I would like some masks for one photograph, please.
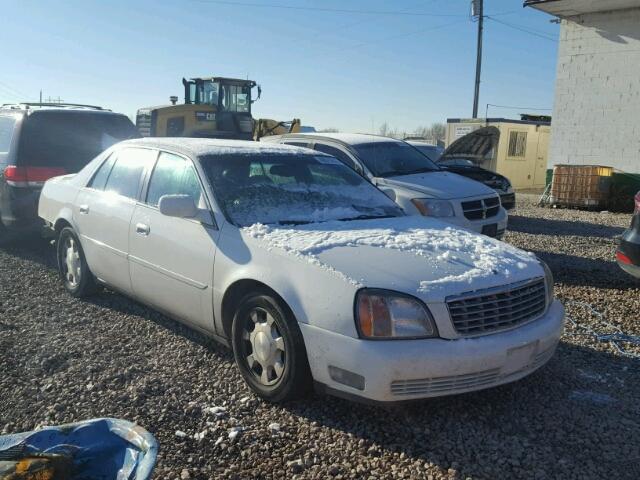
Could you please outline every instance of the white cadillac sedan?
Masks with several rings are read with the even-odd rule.
[[[523,378],[547,362],[554,353],[564,325],[564,309],[553,297],[553,280],[548,268],[534,256],[493,239],[427,217],[407,216],[384,194],[334,157],[307,149],[233,141],[147,138],[119,143],[96,158],[78,174],[54,178],[44,185],[38,212],[56,234],[58,262],[62,281],[69,293],[81,298],[103,284],[145,303],[231,346],[241,374],[255,393],[271,401],[285,401],[308,391],[311,387],[345,397],[380,402],[416,399],[481,389]]]

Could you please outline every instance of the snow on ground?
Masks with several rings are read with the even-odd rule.
[[[462,261],[469,267],[436,279],[420,281],[419,292],[426,292],[436,285],[457,282],[471,283],[476,278],[498,273],[508,277],[516,271],[527,268],[536,261],[535,256],[494,239],[446,224],[436,220],[412,216],[371,220],[335,221],[288,227],[257,224],[241,229],[246,234],[261,241],[267,248],[276,248],[333,271],[339,270],[339,266],[324,264],[318,256],[331,248],[365,246],[396,250],[441,263]],[[348,279],[351,283],[358,284],[354,279]]]

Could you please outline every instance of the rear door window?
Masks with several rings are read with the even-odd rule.
[[[15,117],[5,116],[0,116],[0,155],[8,153],[10,148],[16,121]]]
[[[98,170],[95,174],[88,187],[99,190],[104,190],[108,178],[116,158],[116,154],[112,153],[106,161],[102,163]]]
[[[67,173],[76,173],[105,149],[122,140],[139,136],[132,122],[124,115],[93,111],[51,111],[43,110],[34,112],[25,119],[22,127],[18,152],[18,164],[26,166],[48,166],[63,167]]]
[[[151,166],[157,155],[157,151],[148,149],[128,148],[124,148],[117,153],[117,157],[106,182],[105,191],[118,194],[125,197],[137,200],[140,188],[142,176],[146,167]]]
[[[315,143],[314,149],[321,152],[326,153],[338,159],[346,165],[353,169],[357,171],[359,170],[356,166],[356,164],[350,156],[346,153],[340,149],[329,145],[320,143]]]

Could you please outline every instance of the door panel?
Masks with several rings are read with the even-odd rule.
[[[139,193],[143,176],[156,158],[158,152],[150,149],[124,148],[109,156],[98,170],[86,188],[82,189],[76,200],[73,213],[88,264],[94,275],[107,284],[126,293],[132,293],[128,259],[129,247],[129,227]]]
[[[127,293],[131,293],[131,283],[129,275],[127,255],[128,251],[128,238],[129,226],[135,205],[135,201],[118,195],[86,188],[81,191],[77,198],[74,214],[79,231],[81,243],[89,266],[94,275],[104,282]]]
[[[535,164],[534,181],[535,186],[544,186],[546,183],[547,161],[548,157],[549,137],[549,131],[539,131],[538,141]]]
[[[129,231],[130,245],[129,265],[134,293],[137,297],[176,317],[212,332],[214,328],[212,305],[212,286],[215,244],[218,231],[212,225],[210,211],[197,174],[190,160],[181,156],[161,151],[149,180],[144,201],[135,207]],[[163,195],[190,195],[197,205],[201,213],[198,219],[190,219],[171,217],[161,214],[157,207]]]
[[[164,216],[157,209],[144,205],[136,205],[130,228],[130,270],[134,294],[142,300],[156,306],[172,315],[213,332],[212,292],[213,268],[217,231],[194,220]]]

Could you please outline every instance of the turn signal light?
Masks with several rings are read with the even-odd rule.
[[[616,251],[616,259],[622,263],[624,264],[631,265],[632,265],[632,262],[630,258],[620,251]]]

